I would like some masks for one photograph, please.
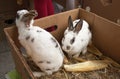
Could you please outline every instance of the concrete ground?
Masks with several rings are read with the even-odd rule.
[[[3,30],[4,28],[12,26],[14,23],[13,19],[14,21],[13,17],[14,18],[15,15],[12,13],[11,14],[9,13],[7,14],[0,14],[0,79],[6,79],[5,76],[6,73],[14,69],[15,67],[14,62],[12,58],[10,49],[7,41]]]
[[[12,58],[10,49],[8,44],[6,40],[5,40],[1,42],[0,45],[0,79],[6,79],[5,76],[6,73],[14,69],[15,67],[14,62]]]

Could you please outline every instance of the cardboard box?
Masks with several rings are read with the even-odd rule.
[[[58,26],[57,30],[51,32],[56,39],[60,42],[61,42],[61,38],[63,37],[64,30],[66,29],[68,20],[68,16],[71,15],[74,20],[78,18],[81,18],[86,20],[90,25],[91,30],[93,35],[92,39],[95,46],[105,55],[111,58],[119,63],[120,63],[120,25],[117,24],[101,17],[95,14],[90,12],[86,12],[85,10],[81,9],[76,9],[72,10],[61,13],[54,15],[39,19],[35,20],[35,21],[34,25],[41,26],[43,27],[41,28],[48,28],[49,26],[56,25]],[[21,46],[18,40],[18,36],[17,27],[15,26],[7,28],[4,29],[4,30],[8,40],[11,48],[12,54],[13,57],[15,62],[16,68],[19,72],[21,75],[23,79],[35,79],[35,78],[32,73],[30,67],[29,67],[21,53],[20,48]]]
[[[82,8],[86,8],[86,6],[89,6],[91,8],[91,12],[93,12],[100,16],[101,16],[110,20],[114,22],[115,22],[119,21],[120,17],[120,12],[119,8],[120,6],[120,0],[84,0],[84,5],[83,3],[84,7]],[[119,22],[118,23],[119,25]]]

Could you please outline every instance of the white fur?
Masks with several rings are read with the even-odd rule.
[[[17,12],[20,16],[20,18],[18,19],[16,19],[16,24],[18,28],[19,37],[18,38],[23,47],[26,49],[28,56],[30,56],[32,59],[41,70],[48,75],[52,74],[54,72],[58,71],[61,66],[62,66],[63,62],[63,57],[64,59],[63,53],[58,42],[57,41],[57,39],[56,42],[57,42],[58,46],[56,49],[55,45],[56,44],[51,41],[51,38],[54,38],[55,39],[51,34],[38,26],[33,26],[33,24],[34,20],[32,19],[30,23],[30,26],[28,27],[26,27],[25,23],[21,21],[22,16],[27,13],[29,12],[26,10],[21,10]],[[27,41],[26,38],[27,36],[31,36],[30,37]],[[31,39],[34,38],[34,42],[31,42]],[[36,76],[39,74],[35,73],[34,72],[35,76]],[[43,63],[38,63],[41,61],[43,61]],[[41,31],[42,32],[37,32],[37,30]],[[47,69],[52,69],[50,70],[45,70]],[[50,62],[49,64],[46,62]],[[40,77],[42,74],[39,75]]]
[[[81,29],[78,34],[72,31],[67,30],[70,28],[68,26],[64,33],[64,38],[62,40],[62,49],[67,53],[69,53],[67,54],[71,57],[73,55],[76,57],[78,57],[80,54],[81,53],[85,54],[87,50],[87,47],[90,41],[91,41],[91,37],[92,35],[89,29],[89,27],[88,23],[84,20],[83,19],[83,24]],[[75,27],[75,26],[80,19],[76,19],[78,20],[73,21],[73,27]],[[70,42],[73,37],[75,37],[75,40],[73,44],[70,44]],[[70,48],[68,51],[67,46],[70,46]]]

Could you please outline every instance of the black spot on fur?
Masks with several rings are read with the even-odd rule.
[[[27,60],[27,62],[31,67],[31,68],[33,71],[44,72],[40,69],[42,68],[40,68],[36,65],[34,61],[30,60]]]
[[[34,38],[33,39],[32,37],[31,42],[34,42]]]
[[[75,40],[75,37],[72,37],[74,38],[70,40],[70,43],[73,44]]]
[[[29,40],[30,36],[28,36],[24,39]]]
[[[39,30],[37,30],[37,32],[42,32]]]
[[[57,41],[53,38],[50,39],[56,44],[55,46],[57,49],[58,45]]]
[[[27,29],[30,30],[30,28]]]
[[[43,61],[38,61],[38,63],[43,63]]]
[[[81,41],[84,41],[82,38]]]
[[[53,38],[51,38],[53,42],[57,43],[55,42],[57,41]]]
[[[51,69],[47,68],[49,69],[44,69],[48,71],[51,70],[53,69]]]
[[[49,64],[52,62],[48,61],[46,62]]]
[[[56,47],[57,49],[58,45],[57,43],[55,47]]]

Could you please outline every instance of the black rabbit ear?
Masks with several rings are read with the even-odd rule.
[[[68,25],[69,29],[68,30],[72,31],[74,29],[72,20],[71,16],[69,16],[68,21]]]
[[[80,31],[83,25],[83,20],[81,18],[80,21],[75,25],[75,29],[74,32],[77,33]]]

